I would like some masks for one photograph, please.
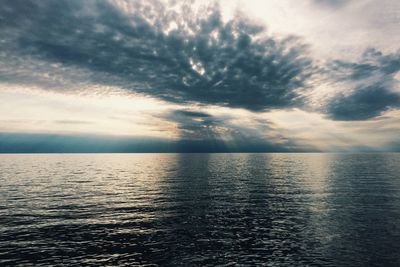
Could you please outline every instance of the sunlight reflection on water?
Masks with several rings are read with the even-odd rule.
[[[400,154],[95,154],[54,154],[50,155],[0,155],[0,263],[14,265],[127,265],[211,266],[222,264],[293,266],[305,265],[320,266],[400,266]]]

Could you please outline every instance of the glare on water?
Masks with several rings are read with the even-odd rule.
[[[57,154],[27,155],[0,155],[0,265],[125,265],[212,266],[220,264],[291,266],[400,266],[400,154]]]

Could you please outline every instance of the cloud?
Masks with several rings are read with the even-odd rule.
[[[245,118],[244,114],[240,115],[233,112],[230,114],[217,114],[213,115],[205,112],[192,109],[181,109],[179,110],[171,110],[170,113],[164,115],[163,119],[176,123],[179,134],[179,139],[178,144],[188,151],[191,149],[198,151],[212,151],[215,149],[223,151],[240,152],[248,151],[249,152],[276,151],[284,152],[291,151],[316,151],[315,147],[281,136],[277,131],[274,124],[270,121],[259,117]]]
[[[255,23],[239,12],[231,19],[224,19],[220,7],[216,4],[196,6],[193,2],[178,3],[153,0],[146,1],[48,0],[37,1],[27,0],[4,0],[0,12],[0,83],[16,83],[64,92],[79,92],[89,89],[99,93],[115,87],[134,93],[140,93],[183,105],[195,103],[205,107],[209,105],[242,108],[257,112],[274,109],[288,109],[296,107],[325,113],[332,120],[367,120],[400,106],[397,74],[400,69],[400,53],[384,54],[378,50],[368,49],[358,61],[336,60],[325,66],[319,66],[308,56],[308,48],[301,39],[293,36],[279,37],[268,33],[264,26]],[[234,140],[238,143],[252,138],[257,145],[265,139],[268,145],[294,147],[298,144],[289,139],[283,145],[262,134],[270,131],[268,122],[256,124],[253,129],[232,122],[234,118],[228,116],[218,117],[198,110],[180,109],[163,116],[165,120],[175,122],[182,140]],[[307,107],[312,86],[324,84],[324,79],[314,80],[326,66],[330,82],[341,88],[340,92],[334,92],[318,110]],[[345,5],[348,1],[314,0],[315,3],[336,7]]]
[[[2,3],[2,11],[0,11],[1,31],[6,34],[1,43],[2,52],[0,56],[2,62],[13,62],[0,64],[0,74],[5,82],[36,84],[43,87],[66,90],[70,87],[88,88],[95,85],[114,86],[128,90],[153,96],[176,103],[198,103],[243,108],[254,111],[278,108],[288,108],[302,105],[304,101],[303,94],[307,89],[308,80],[314,71],[313,61],[307,56],[307,47],[296,37],[277,38],[267,34],[265,28],[248,20],[245,16],[239,14],[230,20],[224,21],[219,7],[216,3],[200,7],[197,11],[192,7],[192,3],[176,4],[159,1],[84,1],[72,0],[54,1],[50,0],[32,1],[9,0]]]
[[[222,119],[218,119],[210,115],[210,114],[198,111],[186,110],[174,110],[169,113],[163,116],[162,118],[176,123],[179,134],[180,139],[189,140],[211,140],[222,139],[223,132],[230,131],[230,129],[223,126],[226,122]]]
[[[362,87],[358,87],[349,95],[345,95],[341,94],[333,98],[326,109],[331,117],[337,120],[365,120],[379,115],[383,112],[391,108],[398,107],[400,106],[400,94],[392,92],[382,84],[375,84]]]
[[[351,1],[347,0],[313,0],[313,2],[317,4],[326,6],[331,7],[341,7],[349,3]]]
[[[55,120],[54,123],[59,124],[93,124],[94,122],[89,121],[77,120]]]
[[[381,52],[374,49],[367,49],[362,56],[359,62],[335,61],[331,64],[330,69],[332,77],[339,83],[348,90],[340,93],[332,97],[325,108],[330,117],[336,120],[366,120],[378,116],[388,110],[400,107],[400,99],[399,82],[396,78],[396,74],[400,71],[400,52],[385,55]]]

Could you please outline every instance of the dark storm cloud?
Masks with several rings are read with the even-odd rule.
[[[10,64],[0,64],[0,80],[7,82],[38,84],[45,87],[65,88],[74,83],[87,87],[91,84],[113,85],[129,90],[154,96],[166,100],[179,103],[193,102],[243,108],[256,111],[274,108],[284,108],[303,105],[302,93],[307,89],[307,81],[314,70],[312,62],[307,56],[307,47],[294,37],[279,39],[268,35],[262,26],[253,23],[240,14],[230,21],[223,22],[218,4],[204,7],[198,12],[194,12],[190,2],[180,5],[181,12],[177,12],[172,8],[173,2],[167,5],[159,1],[135,1],[125,2],[129,10],[124,12],[109,1],[47,0],[38,1],[18,0],[4,0],[0,12],[0,29],[3,35],[0,46],[3,51],[0,55],[1,60]]]
[[[333,97],[327,105],[326,110],[330,117],[337,120],[365,120],[379,115],[383,112],[391,109],[400,107],[400,92],[396,88],[400,82],[393,77],[400,71],[400,52],[386,55],[374,49],[367,49],[359,62],[334,61],[331,67],[333,77],[338,81],[345,82],[345,86],[349,86],[349,92],[344,92]]]
[[[335,97],[328,105],[327,109],[329,114],[336,120],[365,120],[379,115],[383,112],[393,107],[398,107],[400,104],[400,94],[391,92],[388,88],[380,84],[375,84],[367,86],[355,88],[354,92],[349,95],[340,95]]]

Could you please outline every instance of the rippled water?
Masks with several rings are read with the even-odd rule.
[[[55,154],[51,155],[0,155],[0,265],[126,265],[199,266],[231,265],[302,266],[400,266],[400,154],[95,154]]]

